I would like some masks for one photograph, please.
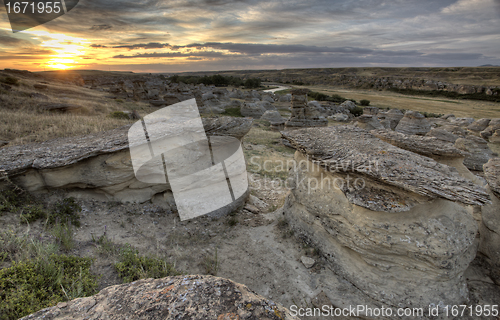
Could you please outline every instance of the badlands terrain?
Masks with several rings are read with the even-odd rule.
[[[445,318],[444,307],[456,305],[491,306],[500,302],[500,102],[500,68],[394,69],[340,69],[219,72],[224,76],[263,80],[261,87],[201,84],[193,77],[215,75],[208,73],[181,74],[180,80],[166,75],[87,71],[33,73],[15,70],[0,71],[0,223],[0,298],[6,302],[0,308],[0,319],[16,319],[34,313],[29,319],[54,318],[66,319],[112,317],[187,319],[294,319],[293,308],[320,308],[325,305],[341,310],[350,306],[421,308],[425,314],[398,318],[428,318],[432,305],[441,307],[438,317]],[[170,184],[148,184],[137,181],[131,168],[127,131],[134,122],[166,106],[193,99],[198,104],[207,136],[231,136],[241,141],[247,165],[250,192],[224,213],[180,222]],[[384,318],[364,313],[336,318]],[[463,319],[477,319],[478,314],[464,314]],[[499,319],[490,312],[484,319]],[[38,272],[46,279],[35,279]]]

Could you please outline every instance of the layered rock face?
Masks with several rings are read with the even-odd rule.
[[[471,170],[479,171],[483,171],[483,165],[489,161],[493,156],[493,152],[489,148],[486,141],[479,137],[470,135],[465,138],[460,138],[455,141],[455,147],[459,149],[469,153],[469,156],[466,157],[464,161],[464,165]]]
[[[43,192],[48,190],[61,189],[67,190],[70,196],[81,198],[91,198],[127,202],[144,202],[150,200],[155,196],[167,199],[172,194],[169,183],[144,183],[136,179],[132,165],[128,142],[129,125],[111,131],[98,133],[80,137],[65,138],[52,140],[37,144],[25,145],[4,148],[0,149],[0,170],[4,171],[14,183],[31,192]],[[247,118],[218,117],[220,118],[202,118],[205,131],[208,136],[229,136],[241,139],[251,128],[252,120]],[[242,204],[243,199],[237,203]]]
[[[468,298],[468,290],[462,274],[476,255],[477,244],[476,235],[478,230],[477,223],[462,205],[483,205],[489,202],[489,196],[485,189],[460,176],[455,169],[439,163],[432,159],[397,147],[382,141],[364,130],[345,126],[323,128],[314,128],[283,132],[283,138],[289,141],[296,149],[295,159],[298,164],[291,172],[288,182],[291,188],[285,203],[284,214],[293,228],[321,251],[330,263],[331,268],[372,298],[392,306],[412,306],[425,308],[432,304],[464,304]],[[450,148],[451,155],[460,152]]]
[[[291,93],[292,94],[291,105],[291,111],[292,113],[290,118],[285,124],[286,127],[308,127],[327,126],[328,122],[324,117],[320,117],[319,113],[314,107],[308,106],[307,102],[307,93],[311,90],[305,89],[293,89]]]
[[[192,275],[188,276],[168,277],[160,279],[151,279],[141,280],[126,284],[107,287],[93,297],[79,298],[66,303],[59,303],[56,307],[47,308],[25,317],[21,320],[32,320],[51,319],[55,320],[72,319],[78,320],[89,319],[99,319],[118,320],[127,319],[204,320],[208,319],[219,320],[254,319],[285,320],[298,319],[290,315],[289,311],[282,306],[254,293],[245,286],[226,279],[209,276]]]

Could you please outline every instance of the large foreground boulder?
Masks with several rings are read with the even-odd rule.
[[[312,128],[283,132],[283,138],[289,141],[297,151],[295,155],[297,166],[291,170],[289,181],[291,190],[287,197],[284,209],[284,215],[292,227],[313,246],[319,248],[333,270],[372,298],[390,306],[427,308],[432,304],[448,305],[465,304],[468,298],[468,291],[463,274],[476,255],[478,225],[463,205],[483,205],[489,202],[489,196],[485,189],[464,178],[453,168],[439,163],[432,159],[397,147],[382,141],[364,130],[345,126],[324,128]]]
[[[105,319],[109,320],[136,319],[195,320],[225,320],[248,319],[291,320],[297,318],[290,315],[289,311],[282,306],[253,292],[245,286],[226,279],[210,276],[190,275],[192,276],[182,276],[141,280],[126,284],[107,287],[94,296],[76,299],[69,302],[59,303],[56,307],[47,308],[25,317],[21,320],[40,320],[44,319],[61,320]]]

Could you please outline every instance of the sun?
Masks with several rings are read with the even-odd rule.
[[[82,38],[78,38],[63,34],[52,34],[46,31],[34,31],[35,34],[42,42],[40,46],[45,48],[53,52],[53,54],[49,55],[47,59],[43,64],[45,67],[60,70],[70,69],[79,65],[79,64],[86,52],[86,44],[91,43],[87,40]]]

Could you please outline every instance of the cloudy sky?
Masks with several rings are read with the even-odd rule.
[[[214,70],[381,66],[477,66],[487,64],[500,65],[500,0],[309,0],[305,1],[285,0],[133,0],[80,0],[77,6],[65,15],[43,25],[17,33],[12,33],[5,6],[0,9],[0,68],[12,68],[36,71],[68,68],[155,72],[204,71]]]

